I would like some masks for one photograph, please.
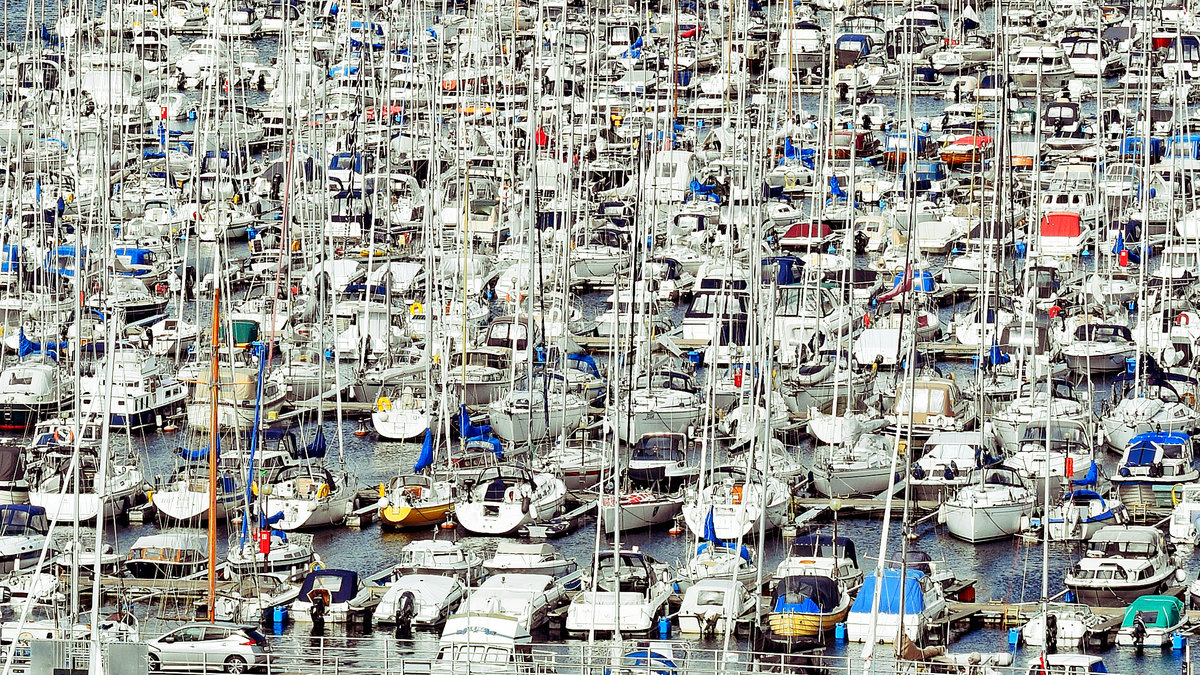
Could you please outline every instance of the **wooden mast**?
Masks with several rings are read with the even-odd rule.
[[[220,389],[218,353],[219,345],[219,306],[220,284],[216,283],[214,290],[212,321],[210,391],[210,416],[209,439],[209,473],[208,492],[209,502],[207,535],[209,551],[208,572],[208,598],[207,609],[209,622],[215,622],[216,571],[215,567],[216,553],[216,519],[217,501],[216,497],[218,438],[217,432],[218,418],[218,398]]]

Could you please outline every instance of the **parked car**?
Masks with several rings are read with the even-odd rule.
[[[265,637],[252,627],[218,621],[218,623],[191,623],[147,641],[149,669],[153,671],[164,670],[179,670],[196,671],[221,670],[228,673],[245,673],[256,667],[266,665],[269,657],[270,647]]]

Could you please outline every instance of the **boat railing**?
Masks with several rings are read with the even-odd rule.
[[[434,637],[399,640],[389,631],[363,636],[269,636],[270,650],[266,663],[260,663],[259,673],[320,673],[334,675],[422,675],[426,673],[541,675],[656,675],[665,672],[693,675],[736,673],[791,673],[806,675],[1037,675],[1027,667],[997,665],[990,654],[959,654],[942,660],[906,661],[894,659],[891,645],[877,645],[875,657],[868,662],[862,657],[860,649],[851,647],[852,656],[800,651],[788,654],[706,648],[681,640],[629,640],[523,645],[515,648],[507,664],[488,659],[487,663],[449,663],[437,660],[438,642]],[[34,672],[47,660],[88,654],[87,640],[36,640],[17,649],[17,662],[28,663]],[[102,644],[102,656],[109,662],[137,655],[144,645],[124,643]],[[659,660],[644,658],[647,650],[671,661],[674,667],[665,667]],[[221,669],[224,665],[214,653],[209,669]]]

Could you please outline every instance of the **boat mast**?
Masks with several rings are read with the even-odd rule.
[[[207,610],[209,622],[215,622],[215,606],[216,584],[215,566],[216,554],[216,515],[217,503],[215,487],[217,482],[218,406],[218,398],[220,389],[219,376],[219,317],[220,283],[215,283],[213,291],[213,300],[211,334],[210,408],[209,441],[208,521],[207,534],[209,551],[208,562],[208,595]],[[219,247],[214,247],[214,275],[219,269]]]

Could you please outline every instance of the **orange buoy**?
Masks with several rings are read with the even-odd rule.
[[[353,432],[355,436],[361,437],[366,436],[369,432],[364,421],[360,420],[359,423],[358,428]]]
[[[674,524],[668,533],[676,537],[684,532],[684,528],[678,524]]]

